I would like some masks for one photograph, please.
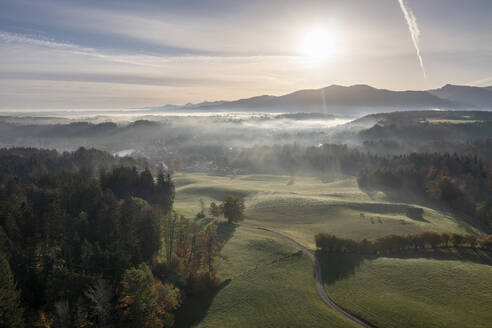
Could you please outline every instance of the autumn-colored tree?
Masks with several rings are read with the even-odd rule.
[[[203,234],[203,245],[204,259],[206,264],[209,277],[209,281],[215,280],[216,272],[216,267],[215,263],[218,257],[222,257],[219,251],[219,244],[217,236],[217,230],[215,225],[212,224],[208,225]]]
[[[123,289],[122,293],[121,306],[123,308],[125,319],[130,327],[163,327],[162,321],[156,313],[156,305],[158,296],[156,291],[154,288],[154,278],[148,264],[141,264],[138,268],[134,268],[126,270],[122,281],[122,285]]]
[[[181,304],[179,290],[169,284],[163,285],[160,281],[155,280],[149,266],[143,262],[139,267],[126,270],[122,282],[123,289],[121,303],[126,323],[131,327],[171,327],[174,322],[174,317],[172,313]]]
[[[39,312],[38,320],[35,321],[33,325],[38,328],[51,328],[53,324],[53,318],[48,314],[44,312]]]
[[[492,250],[492,235],[487,236],[487,237],[480,241],[480,246],[483,248],[490,250]]]
[[[492,249],[492,236],[486,238],[480,239],[472,235],[466,235],[430,232],[422,232],[417,234],[397,235],[387,235],[371,240],[363,239],[362,241],[353,239],[340,237],[325,233],[318,233],[315,237],[315,241],[317,248],[325,252],[352,252],[356,251],[377,253],[400,252],[411,249],[423,249],[429,246],[435,249],[441,247],[448,247],[451,245],[455,247],[461,247],[468,246],[472,248],[478,247],[486,249]]]
[[[174,324],[174,311],[180,307],[181,303],[181,295],[179,289],[174,287],[172,284],[163,284],[159,281],[157,279],[154,283],[153,287],[156,292],[157,296],[156,305],[156,312],[159,317],[162,321],[163,327],[172,327]]]

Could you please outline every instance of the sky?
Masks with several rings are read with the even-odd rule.
[[[420,31],[419,46],[427,77],[423,75],[406,20],[397,0],[357,0],[289,1],[228,0],[221,1],[193,0],[175,1],[141,0],[63,0],[0,0],[0,109],[8,110],[75,109],[118,109],[219,100],[231,100],[265,94],[280,95],[302,89],[319,88],[334,84],[346,85],[367,84],[380,88],[399,90],[421,90],[440,87],[447,83],[483,86],[492,85],[492,0],[406,0],[405,4],[413,12]]]

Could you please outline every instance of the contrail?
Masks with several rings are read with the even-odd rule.
[[[427,79],[427,76],[423,62],[420,50],[419,43],[420,31],[415,17],[411,9],[406,6],[404,0],[398,0],[402,11],[406,20],[412,39],[421,68],[425,79]]]

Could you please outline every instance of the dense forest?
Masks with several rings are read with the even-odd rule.
[[[431,123],[423,122],[417,124],[416,123],[399,125],[395,124],[385,125],[381,125],[377,124],[370,128],[359,133],[363,140],[371,140],[395,138],[400,140],[413,141],[444,140],[465,140],[486,139],[491,137],[492,126],[492,122],[453,123],[441,123],[437,124]]]
[[[172,327],[175,312],[187,299],[214,286],[217,281],[215,269],[216,261],[220,256],[216,231],[214,224],[205,227],[179,216],[172,211],[174,196],[174,183],[164,171],[154,178],[149,170],[139,166],[146,163],[128,158],[118,159],[100,151],[81,149],[72,153],[19,148],[0,151],[0,284],[2,293],[0,299],[0,327],[34,326],[39,327],[88,327],[92,326],[145,327]]]

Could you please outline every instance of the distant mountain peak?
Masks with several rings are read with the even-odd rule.
[[[369,85],[365,84],[356,84],[351,86],[350,87],[350,88],[354,88],[367,89],[372,89],[376,90],[374,89],[377,89]]]
[[[441,88],[433,90],[429,90],[429,94],[430,93],[443,99],[446,99],[465,106],[465,104],[472,108],[488,109],[492,109],[492,90],[485,88],[473,86],[460,85],[446,84]]]
[[[371,111],[372,108],[378,111],[422,110],[437,109],[461,109],[492,108],[492,90],[485,88],[447,84],[438,89],[425,91],[397,91],[377,88],[364,84],[358,84],[347,86],[333,84],[322,88],[298,90],[281,96],[262,95],[230,101],[207,101],[195,104],[187,104],[186,106],[170,107],[191,110],[245,111],[270,112],[313,112],[337,114],[352,114]]]

